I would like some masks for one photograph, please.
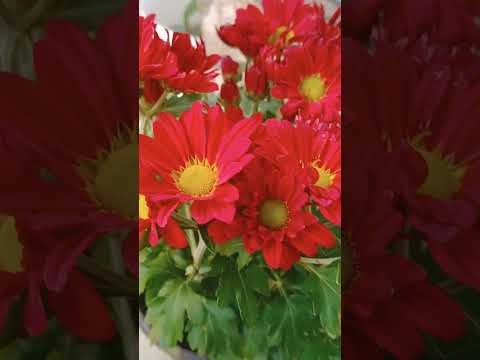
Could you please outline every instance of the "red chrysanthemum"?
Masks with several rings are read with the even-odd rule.
[[[154,21],[155,16],[151,15],[147,17],[139,17],[139,80],[143,82],[143,87],[145,99],[151,103],[155,102],[162,94],[164,90],[161,85],[160,81],[171,77],[178,73],[177,57],[172,51],[168,42],[160,39],[156,31],[156,25]]]
[[[344,179],[343,201],[345,205],[343,214],[342,227],[345,238],[342,243],[342,283],[343,355],[347,360],[365,359],[383,359],[386,351],[403,360],[418,358],[424,349],[423,332],[445,340],[452,340],[464,335],[464,316],[460,307],[441,290],[430,282],[425,271],[417,264],[402,256],[400,252],[392,253],[392,248],[396,249],[405,239],[400,236],[405,224],[405,216],[397,208],[396,200],[385,185],[385,179],[396,176],[396,167],[401,166],[397,152],[385,154],[380,146],[364,143],[361,152],[355,151],[361,143],[355,142],[356,132],[348,133],[345,142],[350,150],[345,152],[343,159],[343,169],[356,175]],[[380,174],[377,168],[380,158],[387,165]]]
[[[219,35],[224,42],[231,46],[239,48],[247,57],[255,57],[263,46],[270,45],[282,47],[287,44],[301,41],[316,30],[319,12],[315,11],[312,5],[305,4],[303,0],[263,0],[263,11],[251,4],[246,8],[237,10],[234,24],[222,26],[218,31]]]
[[[126,249],[137,249],[137,218],[138,176],[132,169],[138,168],[137,124],[138,120],[137,91],[138,82],[136,53],[137,49],[136,31],[138,15],[133,15],[137,11],[130,8],[111,18],[98,31],[94,41],[85,32],[67,22],[54,22],[47,24],[44,38],[35,45],[35,60],[36,82],[29,81],[10,74],[0,74],[1,80],[12,91],[0,99],[1,106],[12,120],[16,122],[17,129],[28,129],[31,141],[36,144],[35,151],[41,154],[38,162],[44,167],[37,170],[53,184],[60,184],[52,196],[59,204],[52,212],[41,212],[34,214],[40,230],[65,229],[80,230],[81,237],[66,237],[50,249],[50,257],[57,260],[48,263],[45,278],[52,289],[61,289],[75,263],[76,258],[100,236],[113,231],[126,230],[132,234],[124,244]],[[138,273],[138,254],[125,251],[127,267],[134,273]],[[24,108],[20,100],[27,96],[33,101],[32,107]],[[58,271],[58,260],[68,258],[62,271]],[[125,41],[120,44],[116,41],[118,34],[124,34]],[[62,139],[62,142],[51,142],[52,137]],[[128,4],[136,10],[135,1]],[[86,57],[91,59],[87,62],[80,60]],[[23,107],[25,111],[18,112]]]
[[[319,206],[321,212],[325,218],[335,224],[340,224],[341,220],[341,141],[326,131],[316,131],[309,127],[304,125],[295,126],[286,121],[269,120],[266,125],[265,141],[260,141],[259,154],[268,159],[282,169],[287,169],[299,177],[299,181],[307,188],[308,192]]]
[[[421,64],[397,47],[383,43],[377,45],[375,53],[370,54],[353,44],[348,44],[356,59],[363,58],[368,67],[376,69],[381,76],[367,72],[357,75],[362,77],[362,81],[372,83],[375,103],[351,102],[345,110],[357,120],[356,127],[370,129],[361,135],[374,141],[384,141],[384,152],[404,146],[410,147],[422,161],[405,174],[398,170],[397,178],[409,178],[416,186],[408,191],[401,190],[397,193],[408,216],[409,223],[423,234],[433,256],[448,274],[476,288],[480,288],[480,278],[470,271],[480,259],[480,252],[465,250],[475,248],[477,236],[476,225],[480,200],[477,189],[478,177],[480,173],[480,160],[477,150],[477,140],[473,134],[477,133],[480,108],[478,101],[480,91],[473,81],[458,81],[459,77],[455,72],[457,68],[447,63]],[[403,70],[402,75],[397,72],[400,63]],[[350,82],[359,81],[352,74]],[[380,109],[374,115],[372,109]]]
[[[192,45],[192,35],[185,33],[174,33],[172,43],[171,50],[177,56],[178,68],[178,73],[166,80],[166,86],[179,92],[192,93],[206,93],[216,91],[218,87],[214,80],[218,73],[214,67],[219,61],[221,57],[218,55],[207,55],[203,41],[196,40]]]
[[[167,113],[161,113],[154,123],[154,138],[140,134],[140,155],[142,184],[141,193],[149,197],[158,209],[157,222],[162,228],[166,225],[169,217],[176,208],[183,203],[192,202],[191,211],[192,216],[198,223],[203,224],[215,219],[228,223],[232,221],[235,213],[235,203],[239,195],[237,188],[228,181],[243,169],[254,156],[249,152],[251,143],[250,137],[259,124],[260,118],[244,119],[234,123],[217,105],[204,111],[202,102],[195,102],[191,109],[183,113],[179,120]]]
[[[89,279],[76,270],[70,272],[64,286],[59,289],[51,289],[45,281],[44,274],[51,259],[48,250],[58,242],[60,238],[54,238],[51,234],[33,231],[29,219],[9,216],[0,218],[0,228],[3,245],[8,244],[9,256],[13,258],[5,269],[0,261],[0,280],[2,284],[2,290],[0,294],[0,330],[4,326],[7,315],[16,299],[22,295],[26,294],[26,300],[23,306],[23,323],[28,335],[37,336],[47,330],[48,324],[45,302],[61,324],[71,333],[86,341],[108,341],[116,334],[115,325],[103,300]],[[63,273],[64,269],[60,266],[56,270]],[[14,242],[18,244],[19,248],[13,247]],[[92,327],[92,322],[97,325]]]
[[[308,197],[301,183],[297,183],[293,174],[278,171],[264,160],[256,160],[247,167],[235,184],[240,190],[241,195],[237,205],[238,209],[234,222],[229,226],[216,221],[210,225],[208,231],[216,243],[223,243],[237,236],[242,236],[245,248],[250,253],[261,251],[267,264],[272,268],[280,268],[287,270],[300,259],[301,254],[312,256],[317,255],[319,247],[335,247],[335,239],[329,229],[322,225],[314,215],[304,209],[308,204]]]
[[[275,97],[287,100],[281,109],[284,116],[290,119],[299,114],[307,118],[317,118],[325,122],[339,122],[340,114],[341,69],[339,48],[334,45],[317,46],[313,44],[309,46],[295,46],[285,50],[285,63],[277,66],[274,77],[275,84],[270,93]]]

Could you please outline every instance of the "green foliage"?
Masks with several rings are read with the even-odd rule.
[[[200,355],[212,360],[229,359],[268,360],[272,359],[305,360],[314,359],[313,354],[325,354],[325,359],[339,359],[340,335],[339,313],[340,309],[339,280],[339,262],[326,267],[311,265],[296,265],[288,273],[272,271],[267,268],[261,256],[250,256],[247,264],[239,263],[239,259],[244,251],[241,239],[235,239],[224,245],[215,247],[201,265],[212,269],[198,282],[192,279],[173,258],[177,257],[189,261],[188,251],[172,251],[165,248],[143,250],[141,254],[140,283],[147,305],[146,321],[151,328],[150,337],[162,347],[171,347],[185,344]]]

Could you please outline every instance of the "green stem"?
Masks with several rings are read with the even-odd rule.
[[[129,303],[126,298],[112,298],[110,301],[117,316],[117,324],[120,335],[122,339],[123,347],[126,360],[134,360],[138,359],[138,338],[137,329],[134,325],[134,321]],[[125,275],[125,270],[121,248],[122,242],[116,237],[111,236],[108,240],[108,244],[110,252],[111,264],[114,271],[121,275]]]
[[[310,264],[326,266],[336,261],[341,259],[340,257],[326,258],[315,258],[301,257],[300,262],[304,264]]]
[[[13,17],[10,11],[4,4],[1,0],[0,1],[0,18],[2,18],[8,26],[14,27],[15,26],[15,22]]]
[[[192,256],[194,258],[194,254],[197,247],[196,241],[194,233],[191,229],[185,229],[184,232],[185,232]],[[192,222],[191,218],[192,220],[190,209],[190,204],[186,204],[179,210],[184,212],[184,213],[185,218]]]
[[[18,20],[17,25],[17,29],[22,33],[29,30],[31,26],[35,24],[38,21],[48,8],[52,6],[55,0],[37,0],[34,6],[24,15]]]
[[[197,269],[199,268],[206,250],[207,248],[206,244],[202,236],[201,231],[198,231],[199,241],[198,245],[195,250],[193,254],[194,267]]]
[[[130,297],[138,295],[138,282],[129,277],[120,275],[109,268],[99,263],[89,256],[81,255],[77,261],[77,269],[81,271],[101,284],[100,287],[111,289],[111,291],[119,294],[123,294]]]
[[[147,114],[148,118],[153,118],[161,109],[167,97],[168,93],[169,92],[165,90],[163,93],[151,108],[147,111],[146,116]]]

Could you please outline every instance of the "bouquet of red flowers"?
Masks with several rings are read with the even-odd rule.
[[[140,292],[151,338],[163,347],[183,346],[212,359],[318,358],[318,354],[338,358],[340,351],[340,221],[341,217],[340,46],[339,10],[327,21],[322,6],[296,1],[264,1],[262,9],[253,5],[238,10],[234,23],[220,27],[217,32],[224,42],[241,50],[247,61],[241,64],[230,58],[206,54],[204,43],[188,34],[158,29],[153,15],[141,17],[139,23],[140,185],[139,204]]]

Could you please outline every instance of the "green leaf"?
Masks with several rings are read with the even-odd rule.
[[[193,102],[201,99],[201,95],[195,94],[184,94],[180,97],[176,95],[167,100],[161,111],[170,113],[178,117],[182,113],[190,108]]]
[[[340,286],[340,262],[336,262],[328,266],[318,267],[310,265],[305,265],[312,275],[306,281],[303,288],[307,293],[312,293],[316,312],[319,316],[321,323],[329,337],[334,339],[339,337],[341,333],[340,318],[341,305]]]
[[[263,113],[267,119],[276,117],[279,110],[282,105],[282,101],[278,100],[279,99],[272,98],[271,100],[263,101],[259,103],[258,110],[259,111]]]
[[[174,275],[174,266],[167,252],[157,254],[155,257],[146,259],[140,263],[139,274],[139,294],[143,293],[149,281],[153,279],[157,280],[163,279],[163,282],[172,275]]]
[[[303,349],[304,345],[319,329],[319,325],[315,320],[311,299],[309,297],[299,294],[288,296],[285,293],[283,297],[265,305],[265,309],[263,312],[263,323],[267,324],[268,328],[268,346],[280,348],[280,352],[284,359],[295,359]]]
[[[245,272],[240,270],[230,262],[226,261],[220,274],[219,283],[217,291],[217,301],[220,306],[224,306],[233,305],[238,309],[240,316],[247,324],[254,324],[258,316],[259,303],[257,296],[249,283]]]
[[[263,295],[267,296],[270,294],[269,277],[266,271],[262,268],[257,265],[253,265],[248,267],[245,271],[245,277],[249,287]]]
[[[201,323],[204,315],[202,304],[203,298],[192,290],[190,286],[189,282],[178,279],[173,279],[166,282],[159,292],[157,297],[149,306],[146,317],[146,321],[151,327],[150,338],[164,347],[173,347],[179,342],[183,340],[184,327],[186,316],[194,323]]]
[[[244,247],[243,241],[240,236],[231,240],[224,244],[216,245],[216,251],[221,255],[229,257],[235,255],[233,254],[238,254],[237,261],[237,266],[240,271],[244,267],[249,264],[252,259],[251,255],[247,253]]]
[[[211,359],[232,359],[235,358],[226,354],[232,353],[232,340],[238,337],[236,321],[236,317],[233,311],[229,308],[221,308],[218,304],[211,300],[204,300],[205,317],[203,322],[199,324],[194,324],[189,331],[187,339],[190,347],[202,356],[207,355]]]

